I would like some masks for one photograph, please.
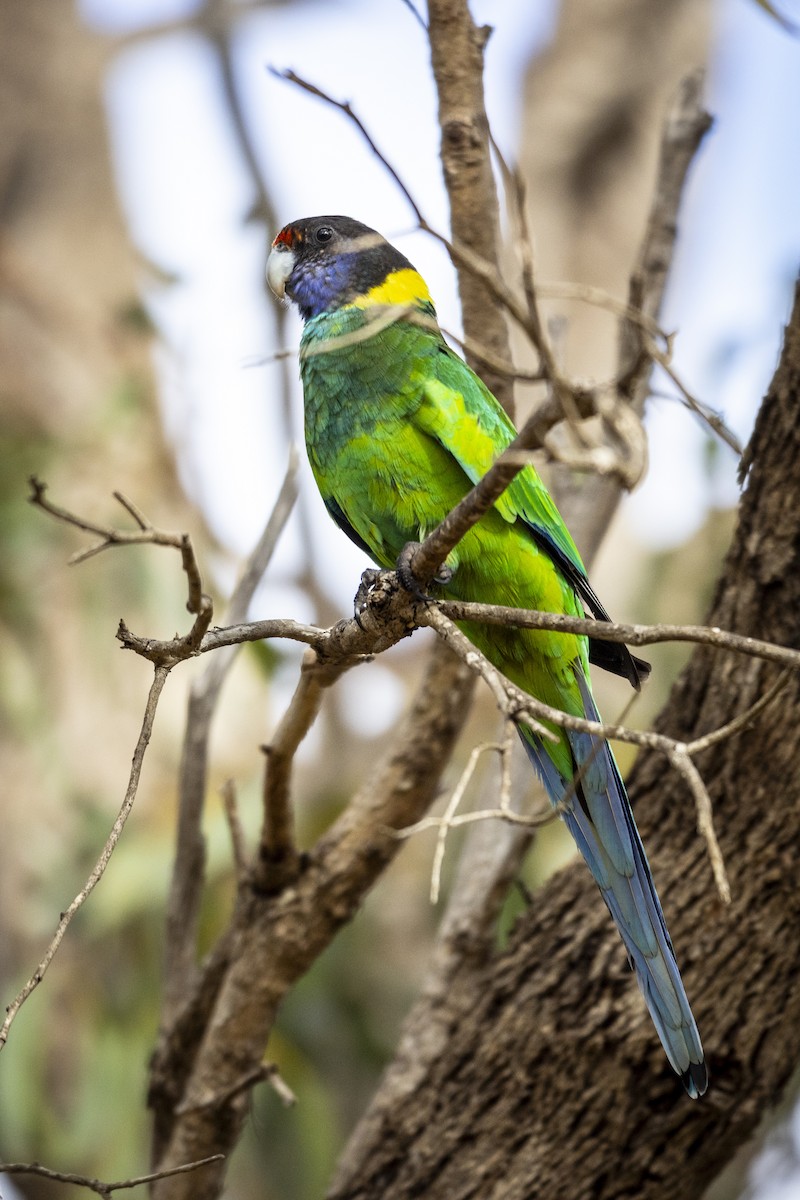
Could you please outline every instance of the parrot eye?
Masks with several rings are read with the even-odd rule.
[[[331,240],[334,232],[332,228],[328,226],[322,226],[315,232],[315,241],[319,244],[325,244]]]

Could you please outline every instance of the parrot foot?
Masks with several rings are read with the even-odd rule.
[[[369,603],[369,597],[382,572],[377,568],[367,568],[363,572],[354,600],[354,618],[359,626],[363,629],[361,618]]]
[[[435,598],[423,592],[417,579],[412,570],[411,563],[414,553],[419,546],[420,542],[407,542],[401,551],[396,563],[396,573],[401,586],[418,600],[423,601],[433,601]],[[445,564],[440,569],[439,574],[434,578],[433,583],[440,586],[445,586],[452,581],[455,571]]]

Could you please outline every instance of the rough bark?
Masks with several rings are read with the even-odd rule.
[[[532,60],[526,78],[520,157],[528,190],[531,225],[535,234],[538,272],[541,280],[565,280],[597,286],[622,299],[628,293],[630,269],[652,197],[652,187],[662,122],[682,79],[706,65],[708,54],[711,7],[707,0],[645,0],[633,5],[624,0],[563,0],[554,37],[543,53]],[[567,319],[559,344],[564,366],[575,375],[597,380],[610,377],[617,367],[609,314],[588,304],[552,300],[542,304],[544,313]],[[592,479],[590,487],[576,487],[575,471],[555,465],[547,473],[552,492],[582,552],[605,535],[616,509],[620,490],[608,479]],[[618,611],[616,580],[604,580],[602,594],[610,612]]]
[[[491,262],[497,262],[499,233],[498,205],[489,151],[489,131],[483,96],[483,55],[490,28],[475,26],[465,0],[430,0],[428,7],[432,67],[437,87],[439,124],[441,132],[440,153],[451,213],[451,225],[455,239]],[[506,362],[510,357],[508,331],[501,307],[488,303],[484,285],[477,277],[462,269],[457,277],[465,332]],[[513,383],[507,378],[466,357],[513,417]]]
[[[298,864],[297,876],[271,895],[245,880],[231,926],[206,963],[200,979],[174,1024],[164,1032],[152,1063],[149,1102],[154,1111],[154,1159],[160,1170],[215,1153],[229,1153],[235,1145],[248,1112],[249,1088],[243,1085],[262,1061],[267,1038],[278,1009],[288,991],[356,911],[366,893],[403,844],[391,832],[417,821],[430,804],[461,725],[469,672],[437,644],[416,701],[399,730],[391,753],[328,833]],[[225,1163],[215,1163],[189,1175],[178,1175],[154,1184],[154,1196],[171,1200],[210,1200],[220,1192]],[[450,704],[455,689],[462,702]]]
[[[707,751],[699,762],[714,802],[716,823],[734,894],[729,909],[720,904],[686,790],[658,756],[643,756],[630,779],[630,790],[709,1059],[712,1087],[702,1102],[690,1103],[665,1061],[607,914],[582,863],[563,870],[537,896],[506,951],[468,978],[469,995],[453,995],[451,1035],[421,1081],[390,1108],[373,1110],[360,1137],[358,1161],[329,1194],[329,1200],[426,1197],[430,1200],[530,1200],[699,1197],[780,1096],[800,1055],[800,941],[795,849],[800,832],[800,764],[796,752],[800,680],[792,675],[778,699],[746,732]],[[749,471],[735,535],[708,619],[709,623],[797,647],[800,638],[800,437],[796,418],[800,389],[800,287],[780,364],[760,413],[746,459]],[[744,713],[775,679],[775,669],[757,661],[700,649],[679,678],[657,728],[687,740]]]

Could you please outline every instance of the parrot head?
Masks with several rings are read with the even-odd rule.
[[[286,296],[296,304],[304,320],[341,307],[371,292],[397,272],[415,271],[409,261],[374,230],[351,218],[343,216],[317,216],[292,222],[284,226],[273,241],[267,264],[267,280],[273,292],[280,298]]]

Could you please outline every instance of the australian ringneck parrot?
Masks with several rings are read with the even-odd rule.
[[[274,240],[266,272],[273,291],[295,302],[305,323],[300,346],[307,450],[317,484],[331,517],[380,567],[393,568],[407,543],[424,539],[488,469],[516,431],[492,393],[441,337],[427,285],[408,260],[376,232],[346,216],[321,216],[287,224]],[[527,753],[590,869],[619,930],[666,1055],[692,1098],[707,1090],[707,1074],[699,1035],[683,986],[649,865],[614,757],[607,743],[588,734],[559,730],[555,744],[522,725],[520,730]],[[609,619],[590,587],[576,547],[536,469],[526,465],[484,518],[453,549],[439,593],[444,597],[583,616],[584,607],[599,619]],[[622,646],[574,635],[464,622],[461,628],[490,661],[524,691],[571,715],[599,720],[589,681],[589,661],[628,678],[636,687],[647,669]]]

